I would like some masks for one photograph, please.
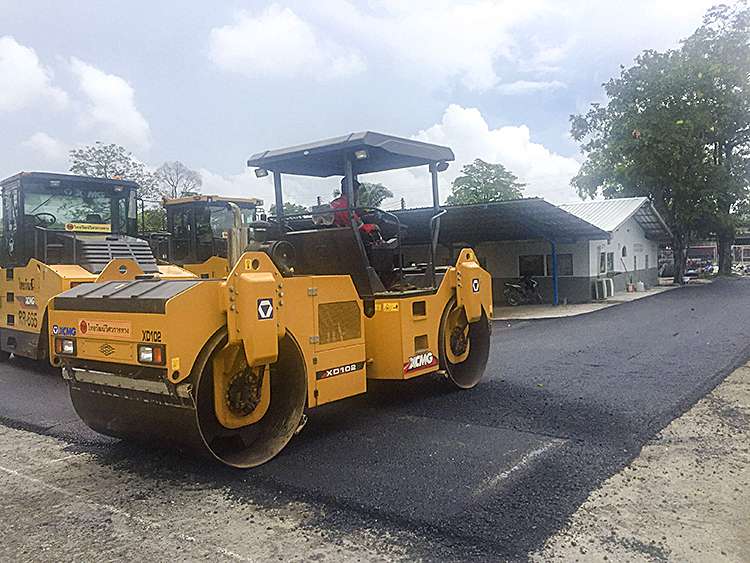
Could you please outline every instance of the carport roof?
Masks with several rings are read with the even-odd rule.
[[[542,239],[562,242],[581,240],[600,240],[609,238],[608,233],[540,198],[531,198],[508,201],[459,206],[445,206],[446,215],[441,216],[440,241],[444,243],[461,242],[475,243],[480,242],[526,240]],[[418,208],[397,211],[393,212],[407,228],[406,244],[422,244],[430,241],[429,220],[434,213],[433,208]]]

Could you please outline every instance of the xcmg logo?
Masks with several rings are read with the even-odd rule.
[[[438,363],[437,359],[431,351],[427,351],[415,355],[409,358],[409,359],[404,365],[404,373],[429,367],[434,367]]]

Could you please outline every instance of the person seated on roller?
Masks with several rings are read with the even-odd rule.
[[[354,221],[365,240],[372,242],[383,241],[378,224],[365,223],[355,210],[351,215],[348,209],[350,206],[347,196],[345,194],[345,186],[346,178],[342,178],[341,183],[341,195],[331,201],[330,205],[334,212],[334,225],[341,227],[347,227],[351,226],[351,217],[353,217]],[[353,181],[354,207],[356,204],[360,184],[355,178]]]

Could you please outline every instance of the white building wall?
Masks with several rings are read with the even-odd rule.
[[[590,241],[590,261],[589,265],[592,277],[600,275],[599,264],[601,252],[614,253],[614,272],[622,274],[631,272],[657,268],[658,243],[646,238],[643,230],[634,219],[630,218],[611,234],[610,240],[604,240]],[[623,247],[626,249],[626,257],[622,256]]]
[[[505,241],[479,244],[474,247],[477,255],[494,277],[503,278],[519,278],[519,256],[528,255],[551,255],[551,247],[549,242],[543,241]],[[574,277],[589,276],[587,243],[585,241],[574,243],[559,243],[557,247],[557,254],[572,254]]]

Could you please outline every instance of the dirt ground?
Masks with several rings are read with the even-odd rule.
[[[574,515],[569,526],[548,540],[544,549],[534,556],[535,561],[637,561],[750,562],[750,363],[737,370],[713,391],[681,417],[675,420],[644,448],[638,458],[592,493]]]

